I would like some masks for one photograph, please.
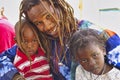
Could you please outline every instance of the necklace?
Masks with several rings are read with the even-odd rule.
[[[64,61],[68,49],[69,48],[67,44],[66,45],[65,47],[67,47],[65,48],[65,52],[63,52],[63,55],[62,54],[60,54],[60,48],[58,48],[58,46],[55,40],[55,54],[57,59],[58,59],[58,64],[59,66],[63,66],[64,64],[63,64],[63,61]],[[59,49],[59,51],[58,50]],[[61,58],[62,57],[62,59]],[[59,53],[58,53],[59,52]]]
[[[106,64],[104,64],[103,69],[101,75],[103,75],[106,69]],[[93,80],[97,80],[98,79],[100,75],[99,75]]]
[[[97,80],[98,79],[100,75],[99,75],[95,78],[94,79],[93,73],[89,72],[90,74],[90,79],[88,77],[86,74],[85,70],[83,70],[83,72],[87,79],[88,80]],[[106,64],[104,64],[101,75],[103,75],[106,69]],[[82,69],[83,69],[83,68],[82,67]]]

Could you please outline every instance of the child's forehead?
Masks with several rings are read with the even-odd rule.
[[[84,42],[82,46],[80,43],[80,47],[78,43],[78,51],[86,51],[95,50],[93,49],[98,47],[98,45],[94,42],[87,42],[87,44],[86,42],[84,46]]]
[[[27,23],[25,23],[22,28],[23,31],[30,30],[28,31],[33,31],[32,26],[33,28],[33,26]]]

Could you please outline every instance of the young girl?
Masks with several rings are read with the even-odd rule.
[[[70,51],[72,56],[73,56],[72,58],[76,61],[80,63],[81,64],[77,67],[76,72],[76,80],[120,80],[120,71],[114,67],[109,65],[104,62],[106,62],[106,58],[105,58],[107,53],[106,52],[105,40],[104,40],[98,32],[98,31],[91,29],[83,29],[85,30],[80,30],[74,33],[71,39],[70,44]]]
[[[52,75],[50,73],[50,68],[45,54],[41,48],[40,47],[40,41],[37,35],[37,30],[35,30],[34,26],[30,24],[30,23],[25,20],[22,20],[20,25],[20,22],[19,22],[15,25],[16,39],[15,37],[16,41],[17,45],[18,45],[18,49],[17,49],[15,58],[13,63],[14,63],[15,66],[18,70],[20,74],[24,76],[26,80],[53,80],[52,77]]]

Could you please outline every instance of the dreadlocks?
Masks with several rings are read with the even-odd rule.
[[[28,16],[28,11],[30,11],[32,7],[36,6],[34,5],[38,5],[40,4],[47,10],[50,15],[51,13],[51,15],[59,26],[59,32],[58,30],[59,34],[58,32],[59,36],[59,40],[62,47],[64,53],[64,50],[65,44],[72,34],[73,32],[77,30],[77,28],[73,13],[74,13],[73,8],[64,0],[23,0],[20,5],[20,20],[23,18],[25,18],[31,22],[32,24],[32,22]],[[41,42],[44,42],[44,44],[40,43],[42,44],[42,46],[48,55],[48,57],[51,52],[50,50],[51,48],[51,41],[47,39],[45,34],[44,33],[41,39]],[[55,13],[57,14],[59,13],[58,17],[54,17],[54,15],[52,15],[52,13],[48,10],[46,6],[43,2],[44,1],[45,1],[53,7]]]

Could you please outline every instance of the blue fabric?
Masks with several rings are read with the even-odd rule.
[[[107,44],[106,49],[108,53],[106,56],[107,57],[107,61],[106,62],[111,65],[119,69],[120,69],[120,37],[116,34],[112,36],[107,40],[106,44],[106,46]]]
[[[59,70],[61,73],[66,79],[67,80],[71,80],[71,76],[69,67],[68,67],[64,65],[60,66],[59,65]]]
[[[11,61],[12,63],[14,60],[14,58],[16,54],[17,46],[18,45],[14,45],[14,46],[5,51],[0,54],[0,57],[5,56],[7,56]]]
[[[106,49],[107,53],[113,49],[120,45],[120,39],[118,35],[116,34],[112,35],[114,36],[110,36],[110,37],[106,42]]]
[[[11,61],[7,56],[2,56],[4,57],[0,57],[0,80],[12,80],[13,76],[17,73],[19,72],[17,70]]]
[[[0,54],[0,80],[12,80],[13,76],[17,73],[18,73],[17,69],[15,67],[12,62],[13,62],[14,58],[16,54],[17,45],[16,47],[16,45],[11,48],[5,51]]]
[[[62,75],[64,78],[64,80],[71,80],[70,70],[71,66],[71,60],[69,52],[66,46],[66,56],[65,54],[66,57],[67,58],[62,61],[63,57],[65,56],[63,54],[62,57],[60,60],[60,62],[61,60],[63,64],[64,65],[59,66],[55,66],[58,65],[58,61],[57,63],[56,58],[55,49],[58,49],[58,55],[60,52],[60,48],[59,44],[60,46],[59,41],[57,42],[56,40],[52,40],[52,53],[53,59],[52,57],[53,65],[54,69],[56,67],[58,67],[59,71]],[[54,78],[56,75],[59,76],[60,76],[57,72],[54,76],[53,74]],[[55,47],[55,45],[56,45],[56,46]],[[58,48],[55,48],[56,47]],[[59,77],[58,76],[58,78],[59,78]],[[60,80],[61,80],[61,79],[60,78]]]
[[[72,62],[69,52],[70,51],[66,48],[67,49],[66,56],[66,61],[65,59],[62,63],[64,64],[60,66],[59,65],[59,70],[66,79],[67,80],[71,80],[71,73],[70,75],[71,71],[70,73],[71,68],[71,64]],[[61,60],[62,60],[62,59],[61,58]]]

